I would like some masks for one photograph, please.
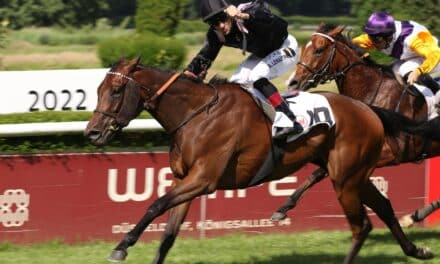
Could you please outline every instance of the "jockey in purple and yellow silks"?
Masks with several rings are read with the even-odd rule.
[[[369,18],[363,29],[365,33],[353,39],[352,42],[364,49],[376,49],[399,60],[394,65],[396,71],[411,85],[417,82],[424,84],[433,91],[434,95],[438,91],[440,87],[432,78],[429,74],[440,72],[440,49],[438,45],[438,40],[429,32],[427,28],[413,21],[396,21],[388,12],[380,11],[372,14]]]

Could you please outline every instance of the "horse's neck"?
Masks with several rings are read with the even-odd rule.
[[[180,126],[189,119],[195,116],[196,112],[200,110],[214,98],[215,92],[213,88],[211,88],[204,84],[195,82],[185,79],[178,79],[160,96],[156,105],[157,107],[153,113],[152,113],[157,120],[164,128],[167,132],[171,132]],[[168,80],[170,76],[157,81],[160,85]]]
[[[394,79],[390,77],[380,69],[361,64],[361,65],[355,67],[347,72],[345,77],[342,82],[338,82],[338,87],[341,94],[354,98],[368,104],[374,104],[383,107],[392,108],[392,105],[389,105],[389,100],[380,100],[385,92],[388,97],[400,96],[402,89],[399,83]],[[383,89],[386,87],[391,89]]]

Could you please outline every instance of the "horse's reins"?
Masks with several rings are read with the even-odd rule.
[[[214,95],[211,100],[204,104],[198,109],[186,118],[178,125],[167,133],[172,134],[176,132],[176,131],[185,125],[192,119],[197,115],[203,112],[203,111],[216,103],[218,99],[218,91],[216,87],[210,84],[207,85],[212,88],[213,88],[214,92]],[[148,106],[151,102],[155,100],[169,88],[181,75],[181,73],[174,73],[166,83],[162,85],[162,87],[158,89],[156,93],[144,104]]]
[[[166,83],[163,84],[161,88],[158,89],[154,95],[150,98],[150,102],[155,100],[164,92],[170,87],[172,83],[173,83],[180,77],[181,73],[175,73],[168,79]]]

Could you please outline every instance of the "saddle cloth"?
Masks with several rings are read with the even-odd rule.
[[[427,105],[427,114],[428,120],[430,120],[438,116],[435,105],[436,104],[436,100],[435,96],[430,89],[425,86],[418,84],[413,84],[413,86],[417,88],[421,93],[424,97]],[[439,93],[438,91],[437,94]]]
[[[330,106],[326,98],[320,94],[305,92],[299,92],[295,95],[282,95],[287,102],[292,112],[296,115],[297,121],[299,123],[303,126],[304,130],[302,133],[293,135],[287,138],[287,142],[293,141],[299,137],[309,132],[312,127],[321,124],[325,124],[330,128],[334,126],[335,120]],[[285,115],[274,111],[274,108],[268,103],[266,98],[257,90],[253,88],[242,88],[253,96],[259,107],[263,109],[268,118],[273,121],[272,132],[274,134],[276,127],[292,127],[293,125],[292,121]]]
[[[303,126],[304,130],[302,133],[289,136],[286,142],[290,142],[307,133],[315,126],[321,124],[325,124],[330,128],[335,125],[335,121],[333,113],[327,99],[323,96],[319,94],[306,92],[300,92],[295,96],[290,96],[285,98],[292,112],[296,115],[297,121],[299,123]],[[276,112],[272,129],[272,133],[274,134],[276,127],[290,127],[293,125],[291,120],[286,115]]]

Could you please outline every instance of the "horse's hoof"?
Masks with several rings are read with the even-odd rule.
[[[432,259],[434,256],[430,248],[417,248],[416,252],[414,256],[415,258],[424,260],[428,259]]]
[[[405,228],[409,228],[413,226],[414,222],[414,221],[411,216],[412,215],[407,214],[409,215],[406,215],[399,219],[399,223],[401,227]]]
[[[273,214],[271,218],[271,221],[279,221],[283,220],[288,216],[284,213],[280,212],[277,212],[273,213]]]
[[[108,258],[107,260],[112,263],[119,263],[123,262],[128,254],[126,250],[113,250],[111,254]]]

